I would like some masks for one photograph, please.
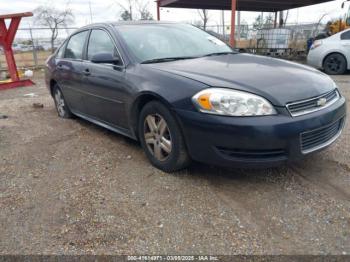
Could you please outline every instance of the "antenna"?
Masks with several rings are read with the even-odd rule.
[[[93,23],[93,19],[91,5],[91,0],[89,0],[89,4],[90,16],[90,23]]]

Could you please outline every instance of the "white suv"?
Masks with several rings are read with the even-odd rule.
[[[308,55],[308,64],[315,67],[319,69],[323,69],[327,74],[333,75],[344,74],[350,67],[350,28],[349,30],[343,31],[325,39],[320,40],[316,40],[313,44]]]

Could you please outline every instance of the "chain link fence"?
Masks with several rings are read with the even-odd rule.
[[[305,59],[311,44],[313,38],[323,31],[326,25],[311,23],[303,24],[288,24],[280,28],[274,28],[274,26],[270,26],[259,28],[253,25],[238,25],[235,32],[236,40],[236,48],[243,52],[251,53],[269,56],[278,57],[294,60],[299,59]],[[230,38],[231,26],[219,26],[207,26],[206,31],[215,36],[228,43]]]
[[[45,62],[48,57],[52,52],[51,34],[51,30],[48,28],[19,28],[18,30],[12,47],[14,52],[15,61],[19,70],[26,69],[40,68],[44,66]],[[53,41],[53,45],[54,49],[58,47],[64,40],[67,37],[74,31],[78,28],[59,28],[57,38]],[[0,71],[7,71],[7,65],[4,53],[0,45]]]
[[[307,55],[309,39],[316,36],[324,27],[324,25],[316,24],[289,24],[281,28],[258,28],[252,25],[240,25],[236,27],[236,46],[241,52],[245,52],[269,56],[280,57],[290,59],[304,59]],[[43,67],[47,58],[51,53],[51,39],[50,41],[51,31],[47,28],[20,28],[17,33],[13,46],[16,63],[19,69],[35,68],[39,68]],[[206,31],[211,34],[228,43],[231,29],[229,25],[225,26],[220,25],[216,26],[206,26]],[[53,44],[55,50],[64,40],[68,36],[77,28],[72,27],[70,28],[60,28],[56,39]],[[0,71],[7,71],[7,66],[4,54],[0,46]]]

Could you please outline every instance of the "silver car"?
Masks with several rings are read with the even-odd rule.
[[[338,75],[346,73],[350,68],[350,28],[349,30],[343,31],[325,39],[320,40],[316,40],[313,44],[309,52],[307,61],[309,65],[324,70],[327,74],[334,75]]]

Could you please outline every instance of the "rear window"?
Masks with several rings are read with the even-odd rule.
[[[350,31],[349,31],[342,33],[341,36],[341,40],[350,40]]]
[[[72,36],[69,41],[66,48],[65,54],[65,58],[78,59],[82,59],[83,57],[83,51],[88,31],[83,31]]]

